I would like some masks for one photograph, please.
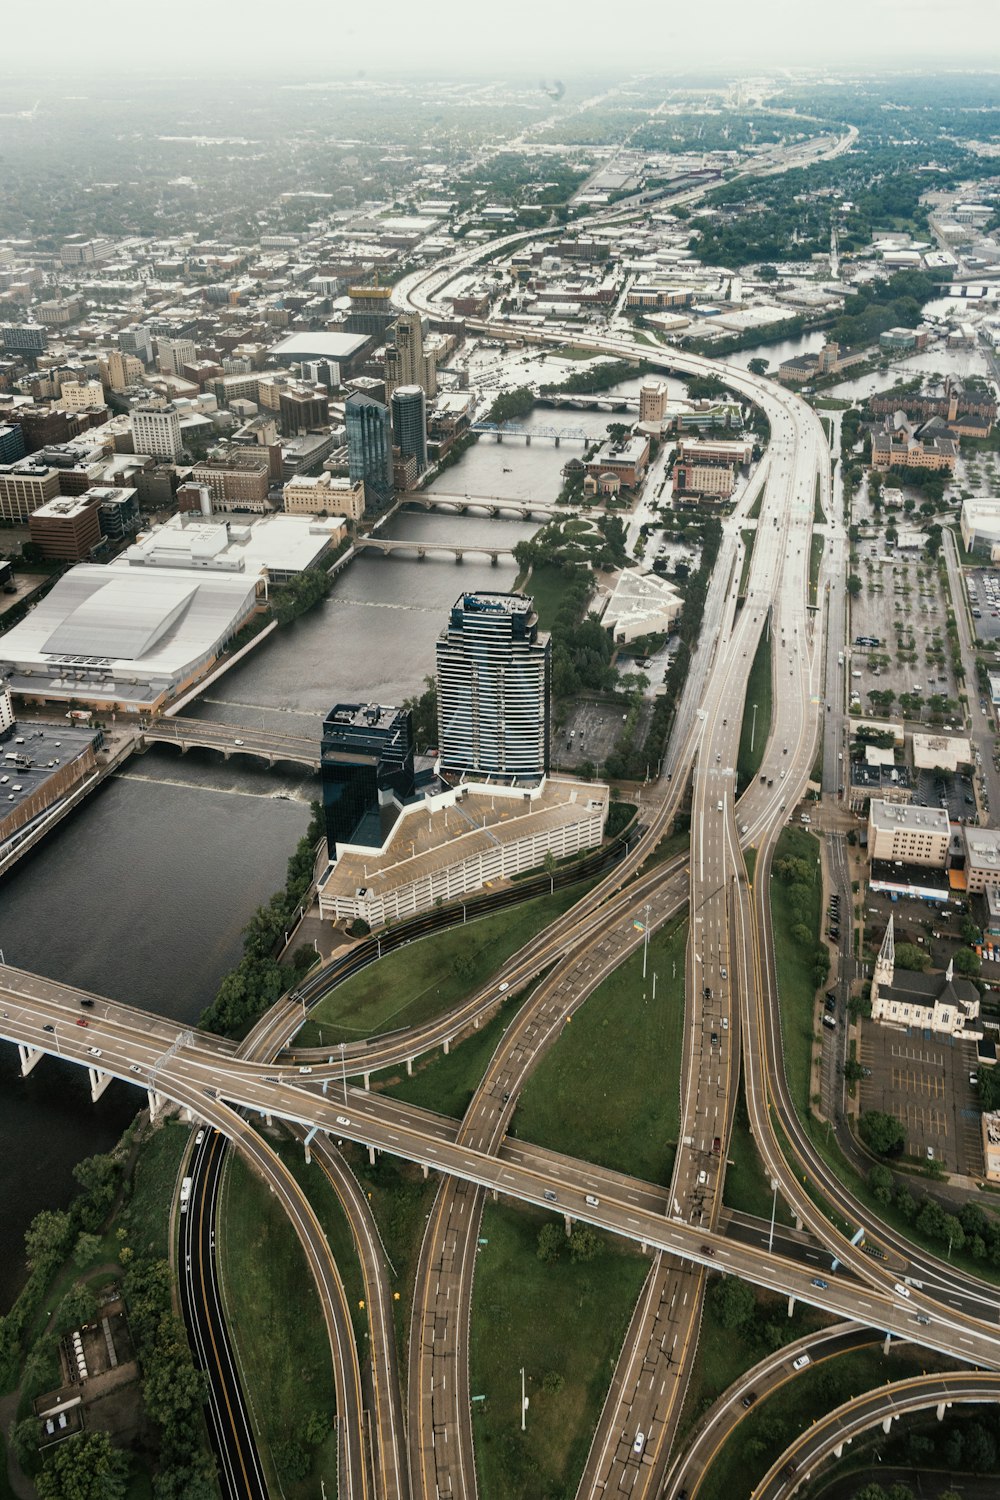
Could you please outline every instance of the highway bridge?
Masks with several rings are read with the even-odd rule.
[[[489,496],[417,490],[405,492],[401,497],[401,505],[421,508],[427,511],[440,511],[462,514],[472,511],[480,511],[495,517],[513,514],[522,519],[546,519],[556,515],[568,515],[567,508],[545,500],[493,495]]]

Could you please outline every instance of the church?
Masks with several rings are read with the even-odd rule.
[[[954,976],[954,964],[950,962],[944,974],[901,970],[898,979],[895,972],[894,923],[891,916],[874,969],[870,995],[873,1020],[976,1041],[984,1034],[977,1024],[980,1010],[980,995],[972,981]]]

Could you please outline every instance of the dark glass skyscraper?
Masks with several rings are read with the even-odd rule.
[[[424,390],[418,385],[405,385],[397,388],[392,394],[391,401],[393,440],[403,457],[416,457],[419,474],[423,472],[427,467],[426,402]]]
[[[449,623],[437,642],[439,752],[442,771],[453,775],[492,776],[537,780],[547,772],[549,753],[550,636],[538,630],[538,618],[531,598],[522,594],[482,592],[461,595],[452,608]]]
[[[352,844],[380,848],[398,815],[393,805],[413,795],[414,787],[412,720],[409,711],[372,704],[337,704],[324,720],[321,754],[321,780],[329,856],[334,859],[338,844]]]
[[[386,508],[392,501],[392,463],[389,409],[382,403],[355,391],[345,401],[345,418],[347,431],[349,475],[354,483],[361,481],[365,484],[366,509],[377,512]]]

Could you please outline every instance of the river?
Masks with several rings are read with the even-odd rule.
[[[240,953],[240,931],[253,909],[283,883],[287,857],[306,827],[317,783],[310,772],[271,772],[239,759],[219,764],[208,752],[182,756],[166,747],[137,758],[58,827],[0,886],[0,946],[7,962],[194,1024]],[[321,717],[337,700],[397,702],[418,691],[434,666],[434,643],[459,592],[463,588],[511,588],[517,574],[513,558],[466,558],[461,565],[445,553],[429,558],[360,556],[339,576],[326,603],[268,641],[217,684],[192,713],[318,735]],[[94,1106],[84,1070],[46,1058],[21,1080],[16,1050],[0,1046],[0,1137],[7,1145],[0,1168],[0,1309],[6,1307],[23,1278],[21,1246],[25,1228],[38,1210],[68,1202],[76,1160],[111,1147],[145,1097],[135,1088],[116,1081]],[[541,442],[531,447],[482,443],[439,479],[439,487],[474,491],[493,470],[519,487],[495,493],[553,497],[569,450]],[[540,524],[475,515],[412,512],[393,516],[380,533],[390,537],[511,547]]]

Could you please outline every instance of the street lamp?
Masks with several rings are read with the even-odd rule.
[[[753,711],[750,750],[750,754],[753,755],[755,736],[755,727],[757,708],[757,703],[752,704]]]
[[[776,1206],[776,1202],[777,1192],[779,1184],[777,1178],[772,1178],[772,1182],[773,1196],[768,1247],[769,1255],[772,1251],[775,1226]]]

